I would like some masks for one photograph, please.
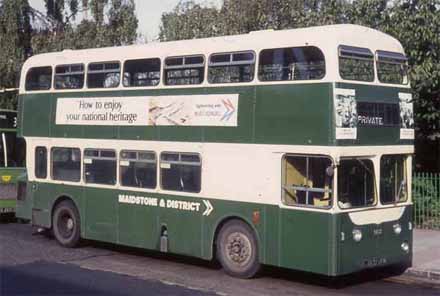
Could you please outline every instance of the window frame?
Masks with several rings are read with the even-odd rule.
[[[56,146],[52,146],[50,150],[50,176],[51,180],[59,182],[65,182],[76,183],[80,183],[82,178],[81,176],[82,164],[83,160],[82,153],[81,149],[78,147],[68,147]],[[56,179],[55,180],[53,171],[54,171],[53,151],[55,149],[65,149],[78,150],[79,152],[80,158],[79,163],[80,161],[79,175],[79,179],[77,180],[66,180]]]
[[[34,175],[36,179],[47,179],[48,175],[48,151],[47,147],[43,146],[36,146],[34,152],[34,165],[35,169],[34,170]],[[37,159],[38,155],[37,153],[38,149],[42,149],[44,151],[45,157],[44,176],[45,177],[41,177],[39,176],[41,175],[37,174],[37,170],[39,167],[37,165]]]
[[[162,151],[159,156],[158,163],[159,163],[158,167],[159,179],[159,185],[161,190],[175,192],[182,192],[192,194],[198,194],[202,192],[202,157],[200,153],[196,152],[184,152],[166,151]],[[167,189],[163,187],[163,180],[162,169],[164,169],[162,166],[163,163],[181,165],[185,165],[196,166],[200,167],[200,188],[197,192],[189,191],[181,191],[177,190]],[[199,162],[193,162],[181,161],[181,155],[193,155],[191,156],[197,155],[199,159]],[[177,161],[168,161],[170,160],[164,161],[162,159],[162,155],[164,155],[165,154],[178,154],[179,156],[179,160]]]
[[[283,207],[294,208],[302,208],[322,210],[328,211],[334,208],[336,193],[335,195],[336,181],[336,174],[332,175],[331,186],[331,190],[328,191],[331,196],[328,200],[329,200],[329,206],[317,206],[306,204],[294,203],[296,204],[287,204],[284,199],[285,191],[285,175],[286,177],[285,170],[286,172],[284,164],[287,157],[301,157],[306,159],[307,171],[309,173],[308,162],[307,158],[319,158],[326,159],[330,160],[332,168],[335,166],[335,162],[333,158],[329,155],[319,154],[310,154],[284,153],[281,159],[281,187],[280,185],[281,193],[281,204]],[[322,191],[304,190],[306,192],[312,191],[313,192],[325,192],[325,187]],[[312,189],[321,189],[313,187]],[[324,170],[324,174],[326,173]]]
[[[410,193],[409,191],[410,187],[409,185],[408,170],[408,155],[406,154],[382,154],[379,160],[379,175],[380,173],[379,180],[379,196],[380,204],[385,206],[392,205],[400,204],[408,202]],[[406,196],[405,200],[384,203],[382,200],[382,191],[381,193],[382,187],[382,159],[385,157],[393,157],[394,155],[394,157],[399,156],[403,158],[403,169],[404,177],[406,184]]]
[[[75,63],[73,64],[60,64],[55,66],[55,68],[53,80],[53,86],[55,90],[79,90],[84,89],[84,88],[86,84],[86,68],[84,63]],[[83,82],[81,87],[79,88],[57,88],[56,85],[56,80],[57,76],[63,76],[63,77],[76,75],[80,75],[81,73],[83,77]],[[60,67],[69,67],[70,71],[72,66],[82,66],[83,70],[82,72],[70,72],[61,74],[57,74],[57,69]]]
[[[86,81],[86,85],[88,89],[113,89],[118,88],[121,86],[122,70],[121,62],[116,60],[112,60],[114,61],[107,61],[91,62],[87,64]],[[89,83],[90,74],[104,74],[106,73],[119,73],[119,80],[117,86],[107,87],[90,87],[90,81]],[[102,65],[109,64],[118,64],[119,66],[119,70],[117,71],[106,71],[104,66],[104,70],[90,70],[90,66],[96,65],[98,64],[104,64]],[[105,78],[104,81],[102,82],[105,82]]]
[[[369,209],[377,207],[379,203],[380,198],[378,185],[376,181],[376,168],[375,163],[373,159],[366,156],[349,156],[345,157],[341,157],[337,166],[337,179],[335,180],[337,183],[340,176],[340,172],[339,172],[342,160],[357,160],[355,159],[363,160],[367,160],[371,162],[372,163],[373,171],[373,177],[374,187],[373,189],[375,201],[374,203],[370,205],[360,206],[354,206],[346,208],[340,206],[339,201],[339,186],[337,189],[335,203],[337,203],[337,206],[339,210],[346,211],[360,209]]]
[[[105,186],[113,186],[117,185],[119,180],[118,175],[118,156],[117,151],[116,149],[106,148],[84,148],[83,151],[83,161],[82,159],[83,167],[83,176],[84,184],[100,185]],[[89,164],[93,164],[93,160],[92,163],[87,163],[85,159],[89,159],[94,160],[92,159],[101,160],[114,160],[115,162],[115,174],[114,183],[108,184],[105,183],[87,182],[86,169],[86,165]],[[114,157],[101,157],[101,152],[112,152],[114,153]],[[90,156],[86,155],[87,150],[88,151],[98,151],[98,156]]]
[[[340,44],[337,49],[338,55],[337,54],[338,66],[338,73],[341,79],[349,81],[368,82],[376,82],[376,67],[375,58],[373,52],[369,48],[353,46],[350,45]],[[347,79],[342,75],[341,70],[342,69],[341,64],[341,58],[358,60],[359,61],[372,61],[372,72],[373,76],[371,80]],[[343,51],[350,54],[342,54]]]
[[[173,87],[178,86],[178,87],[187,86],[201,85],[205,82],[206,70],[206,58],[204,54],[191,54],[193,55],[169,56],[168,56],[163,59],[163,66],[162,81],[163,85],[169,87],[169,86]],[[187,84],[169,84],[167,74],[169,70],[183,70],[187,69],[192,70],[201,68],[203,72],[201,76],[201,80],[198,84],[193,83]],[[186,58],[193,58],[196,57],[203,57],[203,63],[193,64],[186,64]],[[182,58],[182,64],[178,65],[167,65],[167,61],[170,59],[176,59],[178,58]],[[171,78],[174,79],[192,79],[195,77],[181,77],[179,78]]]
[[[398,85],[408,85],[409,83],[408,63],[408,59],[403,53],[387,51],[383,50],[376,50],[374,56],[376,71],[377,78],[380,83]],[[382,58],[387,60],[381,62],[385,63],[398,65],[402,65],[406,67],[406,75],[402,77],[403,82],[401,83],[397,83],[382,81],[379,74],[379,62],[380,64]],[[400,63],[396,61],[401,61],[401,63]]]
[[[301,46],[289,46],[285,47],[267,48],[261,49],[258,54],[258,62],[256,65],[257,69],[256,73],[255,77],[256,76],[259,82],[265,83],[269,83],[292,82],[299,82],[316,81],[320,81],[324,79],[326,77],[327,73],[327,61],[324,53],[322,49],[315,45],[305,45]],[[318,50],[322,56],[323,57],[324,69],[322,77],[313,79],[291,79],[271,80],[263,80],[262,81],[260,72],[262,56],[263,52],[270,50],[274,51],[275,50],[281,50],[296,49],[299,48],[313,48]]]
[[[152,58],[137,58],[124,60],[122,64],[122,74],[121,78],[122,81],[121,85],[125,88],[141,88],[152,87],[156,87],[160,85],[162,80],[162,70],[163,66],[162,63],[163,63],[161,58],[159,57],[156,57]],[[156,79],[158,80],[157,84],[147,85],[136,86],[126,85],[125,83],[125,79],[124,79],[126,71],[125,72],[127,62],[142,61],[152,61],[154,60],[158,60],[159,62],[159,71],[158,69],[159,77]],[[156,80],[154,79],[147,79],[150,80]],[[151,71],[147,73],[152,73]]]
[[[54,70],[52,66],[35,66],[37,67],[32,67],[27,70],[25,78],[25,91],[44,91],[51,90],[53,86],[54,78]],[[28,79],[31,72],[32,71],[36,69],[45,69],[43,68],[50,69],[50,83],[48,88],[45,88],[31,89],[28,87],[29,79]]]
[[[124,149],[119,151],[119,156],[117,165],[118,169],[118,176],[119,182],[118,184],[123,187],[141,189],[154,190],[158,188],[158,173],[159,163],[158,159],[157,154],[155,151],[149,150],[138,150]],[[145,163],[154,163],[155,165],[155,186],[153,187],[139,187],[126,185],[122,184],[122,177],[121,162],[123,161],[129,161],[127,162],[133,161]],[[139,159],[139,153],[148,153],[154,155],[154,161],[152,160],[145,160]],[[137,153],[137,157],[136,159],[128,158],[123,158],[121,154],[127,152],[135,152]]]
[[[253,50],[241,50],[243,51],[221,52],[211,53],[208,57],[208,61],[206,69],[207,80],[208,84],[221,84],[242,83],[250,83],[255,81],[256,76],[258,70],[257,66],[257,53]],[[211,82],[210,79],[211,75],[210,74],[210,67],[219,67],[242,66],[248,66],[246,65],[253,66],[253,75],[252,79],[248,81],[230,82]],[[252,60],[238,61],[233,60],[235,54],[246,54],[250,52],[253,56]],[[221,55],[229,55],[229,62],[212,62],[211,59],[216,56],[220,56]]]

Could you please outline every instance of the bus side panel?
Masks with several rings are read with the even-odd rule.
[[[284,85],[261,86],[257,88],[257,98],[255,115],[256,119],[255,128],[255,143],[261,143],[294,144],[325,145],[329,145],[329,133],[331,129],[331,111],[329,96],[331,84],[322,84]]]
[[[54,116],[55,112],[50,110],[52,105],[51,102],[51,95],[47,94],[27,94],[25,98],[25,102],[22,106],[22,112],[24,120],[20,121],[21,127],[20,131],[27,137],[36,137],[40,136],[47,137],[50,133],[50,128],[51,116]]]
[[[329,213],[281,208],[280,213],[280,266],[283,267],[317,273],[327,275],[331,273],[332,267],[332,254],[334,230],[333,231],[332,215]]]

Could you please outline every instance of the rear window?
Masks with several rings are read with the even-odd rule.
[[[384,51],[376,51],[376,60],[377,72],[379,81],[383,83],[398,84],[408,84],[408,73],[407,58],[403,54],[399,53]]]
[[[355,47],[351,46],[341,45],[339,48],[339,71],[342,78],[347,80],[366,81],[370,82],[374,81],[374,58],[373,54],[369,49],[365,48]]]
[[[28,91],[47,90],[51,88],[52,76],[52,68],[50,67],[34,67],[36,68],[32,68],[27,72],[25,84],[25,89]]]
[[[325,59],[323,53],[319,48],[311,46],[305,47],[294,47],[288,48],[268,49],[262,50],[260,54],[258,76],[260,81],[274,81],[297,80],[311,80],[322,79],[325,75]]]

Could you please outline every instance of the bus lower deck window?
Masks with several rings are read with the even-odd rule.
[[[307,46],[305,47],[293,47],[289,48],[267,49],[261,51],[259,61],[258,77],[260,81],[275,81],[298,80],[313,80],[322,79],[325,75],[325,59],[323,53],[319,48],[312,46]]]
[[[229,53],[215,54],[211,55],[209,62],[208,73],[208,81],[213,84],[218,83],[230,83],[249,82],[254,79],[255,63],[255,56],[254,52],[239,52],[237,53]]]
[[[94,149],[85,149],[84,154],[84,168],[85,182],[94,184],[115,185],[116,183],[116,153],[114,150]]]
[[[284,157],[283,162],[283,203],[287,205],[298,205],[320,207],[330,207],[332,203],[333,176],[328,174],[328,168],[332,168],[332,162],[328,157],[310,156],[299,156],[289,155]]]
[[[369,49],[365,48],[355,47],[351,46],[341,45],[339,48],[339,72],[341,77],[346,80],[365,81],[370,82],[374,81],[374,58],[372,53]]]
[[[161,182],[161,187],[166,190],[189,192],[199,193],[201,189],[201,162],[199,154],[185,153],[162,153],[161,156],[160,168]]]
[[[52,68],[50,67],[34,67],[36,68],[31,68],[27,73],[25,83],[25,88],[27,91],[48,90],[51,88],[52,78]]]
[[[157,165],[156,156],[154,152],[142,151],[133,151],[123,150],[120,154],[120,181],[122,186],[142,188],[156,188],[156,179]]]
[[[127,87],[155,86],[159,84],[160,80],[160,71],[161,63],[159,58],[154,58],[152,59],[147,59],[131,60],[125,61],[124,65],[123,86]]]
[[[80,149],[76,148],[53,147],[51,151],[52,167],[52,178],[55,180],[76,182],[80,182],[81,156]]]
[[[35,176],[36,178],[45,179],[47,176],[47,151],[46,147],[38,146],[40,147],[36,147],[35,152]]]
[[[402,155],[382,155],[380,162],[380,199],[382,204],[387,204],[406,201],[408,197],[408,192],[406,166],[406,156]]]

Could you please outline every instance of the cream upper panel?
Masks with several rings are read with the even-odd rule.
[[[369,48],[373,53],[377,50],[383,50],[404,53],[402,46],[396,39],[379,31],[365,27],[345,24],[276,31],[256,31],[249,34],[168,42],[157,42],[141,45],[137,45],[79,50],[66,50],[59,52],[36,55],[28,59],[23,66],[20,85],[20,93],[25,93],[25,79],[27,71],[33,67],[81,63],[87,64],[92,62],[111,61],[123,61],[133,59],[158,57],[162,59],[169,56],[204,54],[206,60],[212,53],[254,50],[258,54],[262,49],[303,46],[315,46],[321,49],[325,57],[326,63],[326,75],[321,81],[328,82],[341,81],[338,69],[338,45],[346,45]],[[204,83],[197,86],[206,86],[207,82],[205,78]],[[303,83],[311,82],[302,80],[296,82]],[[262,83],[255,79],[252,83]]]

